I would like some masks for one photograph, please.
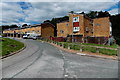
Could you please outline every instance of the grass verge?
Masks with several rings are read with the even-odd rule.
[[[119,46],[117,44],[109,45],[98,44],[90,43],[76,43],[64,42],[59,42],[62,43],[68,44],[66,43],[73,44],[78,44],[76,45],[80,44],[79,45],[92,46],[104,47],[113,48],[117,48]]]
[[[74,44],[63,42],[58,42],[58,45],[63,44],[64,44],[64,48],[68,48],[68,44],[70,48],[71,49],[76,50],[80,50],[80,48],[82,48],[84,52],[85,51],[95,53],[97,53],[96,47],[89,46],[85,45],[87,46],[83,46],[79,44]],[[113,54],[113,56],[117,56],[117,50],[106,49],[104,48],[99,48],[99,53],[112,56]],[[96,45],[97,45],[97,44],[96,43]]]
[[[12,39],[6,38],[0,38],[0,46],[1,44],[0,51],[0,55],[3,56],[7,55],[11,53],[19,50],[24,47],[24,44],[23,43]]]

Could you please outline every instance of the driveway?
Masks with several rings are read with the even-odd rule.
[[[77,54],[69,53],[61,50],[47,43],[34,40],[26,39],[17,39],[20,41],[26,44],[28,46],[24,50],[14,55],[9,57],[2,60],[2,77],[5,78],[117,78],[118,76],[118,61],[116,60],[104,59],[91,57],[85,56],[81,56]]]

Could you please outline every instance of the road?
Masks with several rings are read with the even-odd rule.
[[[81,56],[77,54],[69,53],[61,50],[47,43],[34,40],[27,39],[19,39],[19,40],[27,45],[26,49],[14,55],[9,57],[2,60],[2,77],[5,78],[67,78],[65,77],[70,78],[117,78],[118,76],[118,61],[116,60],[105,59],[90,57],[85,56]]]

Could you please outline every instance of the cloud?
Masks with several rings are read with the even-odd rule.
[[[118,14],[118,8],[116,8],[109,11],[109,12],[111,15]]]
[[[3,2],[116,2],[114,1],[118,2],[120,0],[0,0]]]
[[[0,7],[2,7],[2,16],[2,20],[0,19],[3,23],[4,24],[11,24],[13,23],[18,24],[29,23],[27,24],[34,23],[41,23],[46,20],[49,20],[56,17],[62,17],[68,15],[68,12],[72,11],[79,12],[83,11],[85,12],[89,12],[91,10],[95,11],[99,11],[103,10],[103,11],[110,8],[112,6],[116,4],[118,2],[4,2],[6,3],[0,3],[1,4],[3,5],[1,6],[0,4]],[[111,9],[110,13],[113,14],[115,14],[115,10],[113,10]]]
[[[19,7],[21,6],[13,2],[10,3],[1,3],[2,7],[2,13],[1,11],[2,15],[2,19],[0,19],[0,20],[2,23],[3,24],[8,24],[19,23],[20,21],[18,20],[22,17],[24,17],[24,15],[19,12],[23,10]]]
[[[88,11],[92,10],[97,11],[104,10],[115,4],[117,2],[98,2],[100,3],[96,2],[63,2],[65,3],[61,2],[60,3],[58,2],[31,2],[32,8],[25,11],[26,14],[28,14],[28,17],[25,18],[25,21],[28,22],[36,21],[43,22],[45,20],[50,19],[54,17],[60,17],[64,16],[68,14],[68,12],[73,11],[77,12],[82,11],[88,12]]]

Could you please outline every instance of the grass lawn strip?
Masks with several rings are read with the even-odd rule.
[[[0,45],[2,45],[2,48],[0,48],[2,52],[0,52],[0,55],[4,56],[17,51],[24,47],[24,44],[23,43],[12,39],[6,38],[0,38],[1,39],[3,40],[1,42],[0,40]]]
[[[112,47],[111,46],[105,45],[104,46],[99,44],[93,44],[93,45],[81,45],[80,43],[77,44],[77,43],[72,44],[72,43],[68,43],[68,42],[58,42],[58,44],[64,44],[64,48],[68,48],[68,44],[70,46],[70,49],[73,49],[73,50],[80,50],[80,47],[82,47],[83,48],[83,51],[88,51],[88,52],[96,53],[97,51],[96,51],[96,47],[98,47],[99,48],[99,53],[101,53],[101,54],[110,55],[111,56],[113,55],[113,56],[117,56],[119,54],[117,53],[117,45],[114,44],[114,45],[112,45]],[[99,45],[99,46],[96,46],[96,45]],[[112,48],[114,46],[114,48]],[[93,46],[93,45],[95,45]],[[87,43],[86,44],[87,44]],[[88,43],[89,44],[89,43]],[[91,43],[90,44],[91,44]],[[104,46],[105,46],[105,47]],[[115,49],[116,48],[116,49]]]

